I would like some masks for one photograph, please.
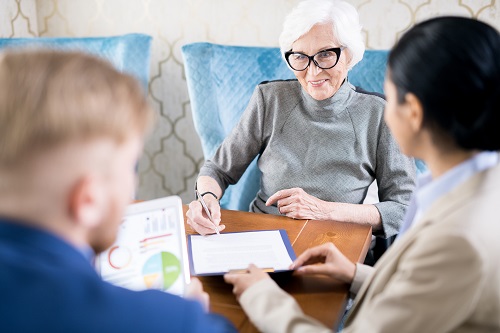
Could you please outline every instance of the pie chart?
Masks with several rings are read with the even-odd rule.
[[[180,275],[181,271],[181,265],[179,259],[173,254],[169,252],[159,252],[149,257],[144,264],[142,270],[142,275],[147,289],[155,289],[168,290],[176,281]]]

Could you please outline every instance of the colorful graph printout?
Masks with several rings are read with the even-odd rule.
[[[111,283],[134,290],[157,289],[179,295],[184,293],[185,285],[189,278],[189,271],[188,264],[184,265],[185,260],[185,235],[182,215],[182,207],[174,206],[126,215],[120,226],[116,243],[105,252],[98,256],[98,268],[103,279]]]

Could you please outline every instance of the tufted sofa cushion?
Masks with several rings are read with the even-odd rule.
[[[221,45],[209,43],[193,43],[182,46],[182,51],[191,106],[195,128],[200,138],[205,159],[211,158],[220,144],[236,124],[247,105],[256,85],[263,81],[295,78],[292,71],[288,68],[277,47],[252,47]],[[386,66],[388,51],[382,50],[367,50],[362,61],[355,66],[348,74],[348,79],[351,83],[368,91],[383,93],[383,84]],[[255,159],[237,184],[229,186],[220,202],[222,208],[247,211],[259,188],[260,174]]]
[[[119,70],[132,75],[140,80],[145,92],[147,91],[149,76],[151,36],[141,34],[126,34],[126,35],[106,37],[63,38],[0,38],[0,49],[11,48],[47,48],[61,50],[78,50],[96,55],[108,60]]]

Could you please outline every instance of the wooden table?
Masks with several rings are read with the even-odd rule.
[[[371,226],[331,221],[296,220],[281,216],[226,210],[222,210],[222,223],[226,225],[224,232],[231,232],[257,230],[285,229],[297,256],[308,248],[328,242],[332,242],[351,260],[355,262],[362,262],[367,254],[371,239]],[[305,313],[317,319],[329,327],[334,328],[343,313],[348,295],[348,286],[325,277],[315,276],[292,276],[288,274],[284,276],[275,278],[278,284],[295,298]],[[240,332],[258,332],[256,328],[252,325],[240,306],[232,292],[232,286],[225,283],[222,276],[199,277],[206,291],[210,296],[210,311],[222,314],[232,322]],[[186,233],[195,234],[192,228],[186,222]],[[184,206],[184,214],[188,207]]]

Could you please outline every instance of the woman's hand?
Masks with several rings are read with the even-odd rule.
[[[200,302],[205,312],[209,312],[209,295],[203,289],[203,287],[200,281],[196,278],[192,277],[189,285],[187,285],[187,288],[184,294],[185,298],[193,300]]]
[[[276,203],[280,213],[288,217],[296,219],[329,220],[333,220],[343,222],[350,222],[364,224],[370,224],[374,231],[382,229],[382,222],[380,213],[374,204],[355,204],[324,201],[306,193],[302,188],[293,188],[281,190],[270,196],[266,203],[266,207]]]
[[[226,273],[224,276],[224,280],[228,283],[233,285],[233,292],[238,299],[245,290],[259,281],[265,279],[270,279],[270,276],[265,272],[253,264],[250,264],[247,270],[247,273]]]
[[[202,235],[212,234],[216,232],[216,225],[219,231],[225,230],[225,225],[220,225],[221,219],[221,213],[218,198],[222,196],[222,191],[216,180],[208,176],[201,176],[198,177],[196,186],[198,193],[204,194],[203,199],[211,215],[213,223],[209,218],[200,202],[196,200],[190,203],[188,211],[186,212],[187,222],[195,231]]]
[[[220,224],[221,220],[221,213],[219,203],[213,196],[209,195],[205,195],[204,200],[209,210],[213,220],[213,224],[210,220],[203,208],[200,202],[196,200],[190,203],[188,211],[186,212],[187,222],[195,231],[202,235],[212,234],[216,232],[214,224],[218,227],[219,231],[225,230],[225,225]]]
[[[303,253],[294,261],[290,267],[290,269],[295,269],[297,275],[305,275],[320,274],[327,275],[334,279],[340,280],[349,284],[353,281],[356,269],[356,265],[343,255],[333,243],[326,243],[307,250]]]
[[[293,188],[281,190],[270,196],[266,203],[266,207],[276,203],[280,213],[294,219],[303,219],[326,220],[331,219],[328,205],[329,203],[306,193],[302,188]]]

